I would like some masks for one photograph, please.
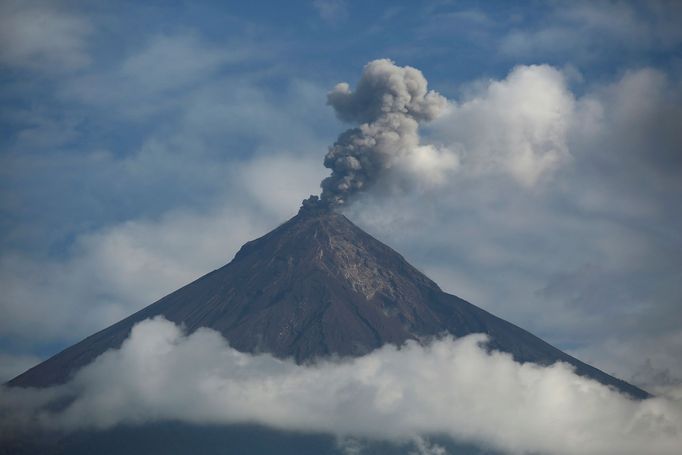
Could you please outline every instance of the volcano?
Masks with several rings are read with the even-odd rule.
[[[230,263],[196,280],[132,315],[68,348],[10,381],[8,385],[18,387],[45,387],[66,382],[78,370],[107,350],[119,348],[137,322],[160,315],[192,332],[201,327],[208,327],[221,333],[236,350],[253,353],[267,352],[281,358],[293,358],[299,363],[309,363],[326,356],[361,356],[388,343],[400,345],[411,339],[425,343],[447,333],[459,337],[474,333],[486,333],[489,338],[489,348],[512,354],[516,361],[547,365],[560,361],[573,365],[577,373],[613,387],[635,398],[647,398],[646,392],[570,356],[528,332],[487,312],[460,298],[446,293],[395,251],[357,227],[343,215],[311,200],[305,203],[297,215],[264,236],[245,244]]]

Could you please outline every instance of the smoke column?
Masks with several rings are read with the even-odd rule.
[[[325,156],[324,166],[332,170],[332,174],[321,182],[322,192],[320,199],[323,205],[334,208],[346,204],[358,193],[366,190],[376,183],[386,171],[406,160],[414,160],[420,147],[418,131],[419,123],[432,120],[444,111],[448,101],[435,91],[427,91],[427,81],[419,70],[408,66],[402,67],[385,58],[367,63],[355,91],[351,91],[348,83],[338,83],[328,95],[328,104],[332,106],[340,120],[360,125],[342,133]],[[317,202],[317,198],[313,197],[308,202]]]

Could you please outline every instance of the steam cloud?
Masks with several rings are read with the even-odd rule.
[[[334,109],[340,120],[361,125],[342,133],[325,156],[324,165],[332,170],[332,174],[322,181],[321,202],[331,206],[339,206],[346,203],[357,193],[372,187],[386,171],[394,167],[407,166],[418,172],[432,172],[441,167],[451,168],[457,165],[456,158],[429,145],[421,146],[418,131],[419,123],[435,119],[443,112],[448,101],[436,92],[427,90],[427,81],[419,70],[408,66],[401,68],[388,59],[379,59],[366,64],[355,91],[351,91],[348,83],[339,83],[328,95],[328,102]]]
[[[411,342],[400,349],[388,345],[363,357],[340,361],[327,361],[311,366],[301,366],[266,355],[249,355],[233,350],[217,332],[203,328],[188,336],[180,328],[160,317],[137,324],[120,349],[108,351],[82,370],[66,385],[45,389],[5,389],[0,391],[0,434],[12,434],[7,425],[36,424],[59,429],[108,428],[121,423],[136,424],[168,419],[200,424],[254,422],[286,430],[321,431],[344,437],[363,437],[398,441],[430,434],[444,434],[461,441],[477,442],[513,453],[594,454],[677,454],[682,444],[682,408],[679,402],[658,397],[637,402],[589,379],[575,375],[568,365],[559,363],[548,367],[516,363],[508,353],[488,352],[481,346],[486,336],[473,335],[457,339],[445,338],[425,347]],[[69,406],[49,409],[49,403],[65,403]]]

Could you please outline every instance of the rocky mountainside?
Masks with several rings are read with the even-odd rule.
[[[646,392],[575,359],[524,330],[440,289],[436,284],[408,263],[401,255],[363,231],[342,215],[314,204],[305,204],[300,212],[290,220],[264,236],[244,245],[230,263],[200,278],[125,319],[81,341],[10,381],[11,386],[42,387],[65,382],[77,370],[108,349],[119,347],[136,322],[159,315],[184,326],[191,332],[201,327],[209,327],[222,333],[234,348],[247,352],[269,352],[279,357],[292,357],[299,363],[311,362],[322,355],[359,356],[388,343],[400,344],[410,339],[422,341],[447,333],[459,336],[480,332],[489,334],[491,348],[511,353],[517,361],[547,364],[562,361],[574,364],[578,373],[612,386],[635,397],[647,397]]]

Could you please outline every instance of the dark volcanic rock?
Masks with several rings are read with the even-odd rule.
[[[235,349],[248,352],[269,352],[279,357],[293,357],[298,362],[313,361],[316,357],[329,355],[352,356],[362,355],[387,343],[401,344],[409,339],[425,340],[448,332],[456,336],[482,332],[489,334],[492,348],[511,353],[517,361],[544,364],[565,361],[575,366],[578,373],[615,387],[635,397],[647,397],[646,392],[575,359],[527,332],[457,297],[444,293],[436,284],[405,261],[401,255],[361,230],[342,215],[329,210],[315,200],[305,203],[298,215],[264,236],[244,245],[229,264],[202,277],[127,318],[67,349],[10,381],[9,386],[41,387],[65,382],[77,370],[108,349],[119,347],[136,322],[159,315],[184,326],[190,332],[202,327],[208,327],[221,332]]]

